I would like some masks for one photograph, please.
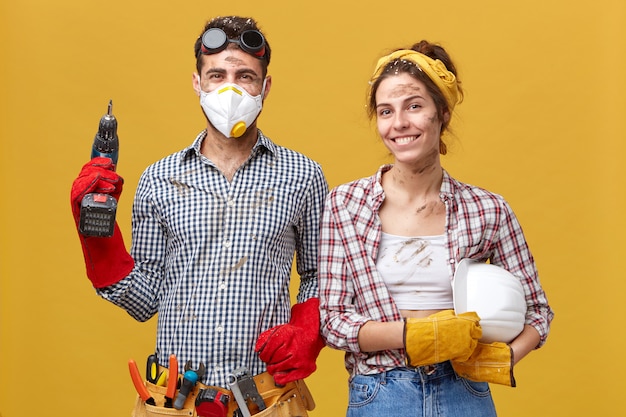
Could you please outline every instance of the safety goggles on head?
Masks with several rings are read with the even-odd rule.
[[[229,39],[224,31],[219,28],[209,28],[202,36],[201,41],[201,51],[205,54],[214,54],[220,52],[226,48],[229,42],[237,44],[245,52],[257,57],[258,59],[266,58],[266,44],[264,36],[258,30],[247,30],[241,33],[238,39]]]

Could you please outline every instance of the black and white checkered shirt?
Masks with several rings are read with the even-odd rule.
[[[191,146],[148,167],[140,179],[133,207],[132,250],[135,266],[131,274],[115,285],[98,291],[102,297],[122,307],[137,320],[146,321],[158,312],[157,352],[164,366],[170,353],[177,354],[180,368],[190,359],[195,370],[202,361],[208,370],[201,382],[226,387],[226,375],[238,367],[247,366],[253,375],[266,371],[253,349],[260,332],[289,320],[290,308],[289,284],[294,254],[300,281],[298,303],[318,295],[317,270],[317,248],[321,211],[328,187],[320,166],[303,155],[275,144],[260,132],[249,159],[238,170],[230,183],[212,162],[200,154],[200,146],[207,132],[200,133]]]

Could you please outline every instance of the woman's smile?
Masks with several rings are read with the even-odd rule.
[[[418,136],[403,136],[405,137],[401,137],[390,139],[397,144],[402,145],[410,143],[418,139],[420,137]]]

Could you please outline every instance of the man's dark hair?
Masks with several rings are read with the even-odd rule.
[[[226,16],[222,17],[216,17],[207,22],[202,32],[195,42],[194,48],[194,52],[196,59],[196,69],[200,74],[202,63],[202,53],[201,48],[202,36],[208,29],[215,28],[223,29],[228,39],[239,39],[241,33],[247,30],[256,30],[262,33],[258,26],[257,22],[252,18],[236,16]],[[260,59],[263,70],[263,76],[267,75],[267,68],[270,62],[271,50],[267,38],[264,33],[265,43],[265,55]],[[229,43],[228,48],[239,47],[236,43]]]

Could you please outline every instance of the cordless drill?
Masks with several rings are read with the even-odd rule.
[[[114,231],[117,202],[114,197],[108,194],[95,193],[85,194],[81,204],[79,227],[79,231],[83,236],[111,237]],[[117,164],[119,149],[119,140],[117,134],[117,121],[115,117],[112,113],[112,100],[110,100],[108,106],[108,112],[100,119],[99,127],[94,139],[91,156],[92,159],[96,157],[106,157],[111,159],[113,163],[114,168]]]

